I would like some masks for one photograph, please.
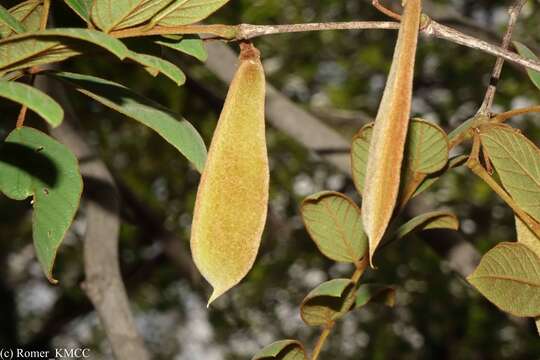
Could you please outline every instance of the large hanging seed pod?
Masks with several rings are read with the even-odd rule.
[[[391,68],[376,118],[369,152],[362,204],[362,215],[364,227],[369,239],[369,252],[370,262],[373,267],[373,256],[386,230],[394,210],[399,191],[400,175],[410,115],[415,58],[421,14],[421,0],[404,0],[405,5]]]
[[[251,268],[257,255],[266,219],[269,187],[269,170],[265,134],[264,108],[265,100],[265,77],[258,50],[252,44],[242,44],[239,67],[230,86],[210,147],[207,160],[198,189],[191,233],[191,251],[195,264],[203,276],[214,288],[208,304],[241,281]]]

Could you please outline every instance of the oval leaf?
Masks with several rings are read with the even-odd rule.
[[[387,306],[392,307],[396,304],[396,292],[395,288],[390,286],[378,284],[363,284],[358,287],[356,293],[355,308],[359,308],[364,306],[370,303],[381,303]]]
[[[31,32],[39,30],[41,18],[41,14],[43,7],[42,0],[31,0],[20,3],[9,9],[9,13],[18,21],[24,26],[25,30]],[[6,25],[0,24],[0,38],[5,38],[11,36],[16,33]]]
[[[113,30],[117,30],[122,29],[140,24],[150,19],[174,0],[95,0],[91,12],[92,19],[98,28],[108,33]]]
[[[38,90],[31,86],[17,82],[0,80],[0,97],[8,99],[26,106],[31,110],[37,113],[54,127],[58,126],[61,122],[64,114],[63,110],[57,102],[46,94]]]
[[[368,245],[367,238],[363,230],[360,211],[354,202],[344,195],[339,193],[326,191],[312,195],[304,200],[301,207],[301,212],[304,223],[308,232],[321,252],[330,259],[341,262],[348,262],[353,263],[361,259],[366,253]]]
[[[459,230],[459,221],[455,214],[442,211],[435,211],[433,212],[429,212],[418,216],[410,220],[399,228],[394,236],[399,239],[403,238],[412,233],[432,229],[442,229]]]
[[[540,221],[540,155],[539,150],[534,143],[533,143],[517,130],[505,125],[491,125],[480,128],[480,135],[482,144],[499,176],[504,187],[519,206],[537,221]]]
[[[303,345],[297,340],[281,340],[273,343],[267,346],[258,352],[251,360],[267,360],[271,359],[288,360],[307,360],[307,359]]]
[[[197,170],[202,171],[206,158],[206,148],[202,139],[194,127],[179,115],[173,113],[157,103],[136,94],[122,85],[92,76],[63,72],[52,75],[56,78],[66,82],[80,92],[108,107],[151,128],[184,155],[194,165]]]
[[[304,299],[301,305],[301,316],[304,322],[311,326],[315,326],[324,325],[330,322],[338,319],[345,315],[351,308],[355,300],[354,283],[349,279],[335,279],[323,283],[309,293]]]
[[[528,247],[519,243],[501,243],[484,255],[479,265],[472,275],[467,278],[469,282],[489,300],[502,310],[516,316],[527,317],[535,317],[540,315],[540,258]]]
[[[205,19],[224,5],[231,0],[175,0],[174,2],[154,17],[151,22],[152,25],[171,26],[175,26],[192,24]]]
[[[82,180],[79,170],[77,160],[68,148],[40,131],[25,126],[14,130],[10,133],[0,151],[0,190],[8,197],[21,200],[33,195],[33,239],[37,257],[49,281],[56,282],[52,275],[53,266],[57,251],[77,211],[82,191]]]
[[[415,174],[422,174],[426,175],[436,173],[441,170],[447,165],[449,153],[448,146],[448,139],[445,132],[436,125],[421,119],[412,119],[408,133],[402,172],[406,177],[404,181],[411,181]],[[364,188],[367,165],[368,153],[373,131],[373,122],[361,128],[353,138],[351,152],[351,160],[353,180],[357,190],[361,195]]]
[[[532,60],[539,61],[539,58],[528,48],[523,44],[519,42],[515,41],[514,40],[514,44],[519,54],[523,57]],[[528,75],[535,86],[539,89],[540,89],[540,72],[528,69],[527,70]]]

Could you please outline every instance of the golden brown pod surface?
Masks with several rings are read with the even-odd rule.
[[[230,86],[209,150],[208,156],[198,189],[191,232],[191,250],[194,261],[200,272],[214,288],[208,304],[237,284],[248,272],[255,261],[266,219],[269,187],[269,172],[265,133],[264,109],[265,97],[265,77],[258,50],[250,44],[242,44],[239,67]]]

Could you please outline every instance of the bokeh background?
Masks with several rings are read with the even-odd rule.
[[[281,338],[298,338],[311,350],[320,330],[303,324],[299,315],[299,303],[312,288],[327,279],[350,276],[353,268],[324,259],[308,236],[299,217],[299,204],[306,195],[325,189],[343,192],[359,201],[351,179],[285,134],[268,125],[267,131],[271,168],[271,191],[269,217],[257,262],[246,280],[206,310],[210,289],[189,261],[189,231],[199,174],[170,146],[150,130],[74,93],[71,97],[87,142],[91,143],[113,173],[122,193],[121,267],[138,325],[155,359],[249,359],[259,348]],[[321,358],[327,359],[540,359],[540,340],[531,321],[508,317],[489,303],[424,242],[410,237],[387,248],[378,256],[378,270],[366,272],[365,281],[392,284],[398,288],[397,305],[392,309],[375,304],[354,312],[338,323]],[[30,202],[16,202],[0,196],[0,347],[54,348],[59,347],[91,347],[93,359],[110,359],[110,347],[94,311],[79,286],[84,277],[82,263],[82,239],[86,226],[83,206],[59,253],[55,273],[60,285],[52,286],[44,278],[32,248]],[[269,82],[298,105],[350,139],[359,128],[375,116],[391,59],[396,32],[371,30],[274,35],[254,41],[261,50]],[[475,113],[481,103],[494,61],[492,56],[438,39],[420,38],[412,113],[450,130]],[[184,115],[199,130],[208,145],[228,87],[196,60],[185,55],[181,63],[188,77],[186,85],[178,87],[164,77],[153,78],[136,65],[121,63],[100,53],[90,57],[72,59],[62,64],[62,69],[92,74],[122,83]],[[416,202],[429,209],[451,209],[461,218],[463,236],[482,254],[499,242],[515,240],[512,213],[485,185],[462,167],[446,176]],[[339,0],[313,1],[233,0],[209,19],[208,23],[274,24],[385,19],[367,1]],[[510,1],[478,0],[425,0],[426,12],[436,20],[483,39],[498,43],[505,29]],[[540,91],[531,84],[523,69],[506,64],[500,81],[494,111],[539,104]],[[540,1],[530,0],[525,7],[513,37],[540,53]],[[57,26],[85,26],[61,1],[53,1],[54,21]],[[533,141],[538,142],[540,116],[516,117],[511,123],[523,129]],[[15,125],[18,107],[2,101],[2,137]],[[8,7],[17,1],[2,1]]]

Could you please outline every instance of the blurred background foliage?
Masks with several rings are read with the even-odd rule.
[[[323,189],[341,191],[359,200],[350,179],[313,155],[288,136],[268,126],[268,142],[271,161],[271,196],[269,218],[258,260],[246,280],[207,310],[205,306],[210,289],[184,259],[189,253],[189,229],[199,174],[169,145],[147,129],[75,93],[70,97],[81,120],[86,140],[95,147],[117,179],[123,194],[121,245],[122,270],[139,327],[156,359],[247,359],[261,347],[281,338],[298,338],[310,349],[320,330],[301,323],[298,304],[311,289],[326,279],[351,276],[353,268],[326,260],[309,239],[299,216],[299,203],[305,196]],[[364,281],[395,284],[398,290],[397,307],[390,309],[374,305],[352,313],[337,325],[324,352],[323,359],[540,359],[540,341],[531,321],[512,320],[486,301],[422,241],[411,239],[393,244],[378,255],[378,270],[366,273]],[[0,197],[1,262],[0,293],[0,347],[54,348],[60,346],[86,346],[93,349],[93,359],[110,358],[110,349],[94,312],[79,287],[82,278],[82,236],[86,227],[83,207],[58,254],[56,272],[59,286],[48,285],[32,253],[29,202],[17,202]],[[390,64],[396,33],[389,31],[345,31],[280,35],[256,39],[255,44],[261,49],[269,82],[298,104],[349,138],[375,115]],[[482,100],[495,58],[442,40],[421,37],[416,68],[413,115],[434,121],[449,131],[475,113]],[[200,62],[186,56],[182,63],[189,80],[180,89],[163,77],[152,78],[139,67],[99,55],[73,59],[61,65],[64,70],[93,74],[122,83],[184,115],[199,130],[208,145],[227,89]],[[448,175],[429,192],[415,200],[430,209],[449,208],[460,216],[463,234],[482,254],[499,242],[515,240],[512,212],[483,184],[462,167]],[[267,24],[386,19],[372,8],[369,1],[335,0],[320,1],[234,0],[209,19],[209,23],[242,23]],[[504,32],[510,1],[476,0],[425,0],[426,12],[436,19],[478,37],[497,43]],[[529,81],[523,69],[506,64],[499,86],[495,108],[496,112],[540,103],[540,93]],[[525,7],[514,37],[540,54],[540,0],[531,0]],[[61,1],[54,1],[53,11],[55,26],[84,26]],[[515,118],[512,122],[537,143],[539,134],[538,115]],[[2,137],[13,127],[19,107],[2,102]],[[7,7],[17,1],[5,1]]]

